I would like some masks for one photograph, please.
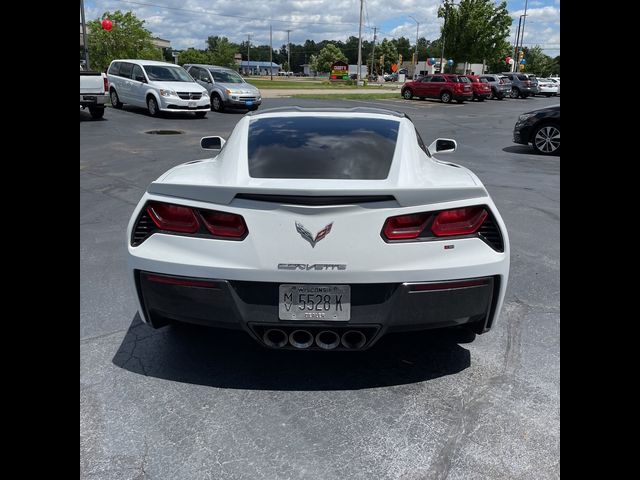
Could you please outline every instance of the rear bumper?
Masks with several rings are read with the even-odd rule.
[[[107,103],[109,99],[109,95],[105,93],[106,94],[80,94],[80,105],[86,107],[99,106],[103,106]]]
[[[262,333],[268,328],[290,329],[294,328],[343,330],[348,329],[363,329],[368,332],[365,349],[372,345],[387,332],[428,329],[472,324],[476,333],[483,333],[491,328],[497,310],[501,282],[504,281],[500,275],[444,282],[351,284],[351,318],[348,322],[325,321],[279,321],[278,296],[279,282],[240,281],[181,277],[134,270],[134,278],[139,301],[148,323],[157,328],[173,321],[244,330],[263,345]]]

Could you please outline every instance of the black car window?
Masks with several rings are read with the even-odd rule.
[[[142,69],[139,65],[134,65],[132,71],[132,79],[139,81],[144,81],[144,75]]]
[[[457,78],[460,83],[471,83],[471,81],[468,77],[464,76],[459,76],[461,77],[455,77],[453,78]]]
[[[115,75],[119,75],[119,73],[121,62],[113,62],[110,67],[108,71],[108,74]]]
[[[528,77],[524,76],[526,75],[519,74],[521,75],[517,75],[517,78],[522,81],[524,81],[528,80]]]
[[[427,82],[431,81],[432,77],[433,76],[426,76],[419,80],[422,82]]]
[[[248,135],[248,164],[250,176],[254,178],[340,179],[367,180],[381,180],[387,178],[395,149],[400,122],[392,119],[294,116],[256,119],[250,123]]]
[[[127,62],[123,62],[120,67],[119,74],[119,76],[126,78],[131,78],[131,73],[133,68],[133,64]]]
[[[431,82],[445,82],[445,81],[444,77],[436,75],[431,78]]]

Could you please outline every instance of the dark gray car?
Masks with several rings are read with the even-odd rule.
[[[510,94],[511,98],[525,98],[538,94],[538,83],[536,78],[534,75],[514,72],[505,72],[501,74],[507,77],[512,83],[512,88]]]
[[[491,87],[492,91],[492,97],[497,99],[502,100],[505,96],[510,95],[512,85],[508,78],[502,75],[494,74],[487,74],[479,76],[481,79],[485,79]]]
[[[257,110],[262,101],[261,94],[258,88],[248,83],[235,71],[231,69],[219,66],[198,64],[185,64],[184,67],[195,80],[197,83],[206,88],[211,99],[211,109],[215,111],[220,112],[227,108],[245,108],[252,111]]]

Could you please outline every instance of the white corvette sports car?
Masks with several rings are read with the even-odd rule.
[[[426,147],[408,116],[388,110],[365,108],[339,109],[308,109],[292,107],[249,113],[240,120],[227,141],[219,137],[203,137],[202,148],[220,150],[216,157],[177,165],[151,184],[134,210],[127,230],[128,262],[142,320],[156,328],[175,321],[241,329],[267,347],[327,350],[360,350],[368,348],[387,332],[464,326],[477,333],[485,333],[495,324],[505,296],[509,269],[509,244],[505,225],[484,186],[472,172],[462,166],[437,160],[432,154],[455,151],[456,141],[441,138]]]

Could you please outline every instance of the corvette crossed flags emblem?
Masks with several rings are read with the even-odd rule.
[[[329,224],[319,231],[314,238],[312,234],[300,223],[295,221],[296,229],[301,236],[311,244],[313,249],[317,243],[328,235],[332,228],[333,222]]]

